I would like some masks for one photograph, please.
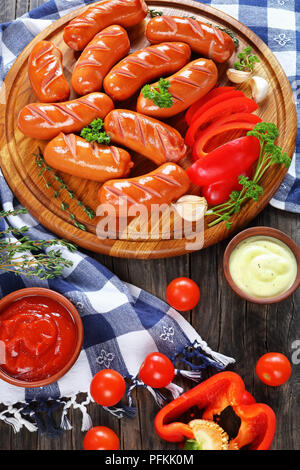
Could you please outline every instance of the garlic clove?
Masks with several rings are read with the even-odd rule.
[[[246,81],[250,78],[251,74],[251,72],[249,72],[237,70],[233,68],[228,68],[230,69],[227,69],[226,73],[229,80],[234,83],[242,83]]]
[[[261,77],[257,76],[253,76],[250,80],[249,82],[252,92],[252,98],[258,103],[264,101],[268,94],[269,89],[269,85],[268,81]]]
[[[194,195],[184,195],[177,200],[173,205],[181,218],[187,221],[192,222],[199,220],[203,218],[206,212],[208,206],[205,198]]]

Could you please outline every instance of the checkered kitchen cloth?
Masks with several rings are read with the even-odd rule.
[[[300,0],[203,0],[202,3],[208,4],[227,13],[242,22],[258,35],[270,48],[281,64],[292,86],[297,107],[298,119],[300,112],[300,59],[299,55],[300,47]],[[16,21],[0,26],[0,64],[0,80],[4,77],[15,59],[25,46],[38,33],[54,21],[73,9],[85,4],[94,3],[90,0],[50,0],[40,7],[23,16]],[[297,140],[296,153],[288,173],[279,189],[270,203],[280,209],[300,213],[300,133],[298,133]]]

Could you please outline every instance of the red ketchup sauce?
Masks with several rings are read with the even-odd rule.
[[[0,365],[3,371],[14,378],[30,382],[49,378],[59,371],[68,363],[76,347],[77,331],[72,316],[66,308],[55,300],[42,296],[27,296],[13,303],[0,314],[0,339],[5,345],[5,364]]]

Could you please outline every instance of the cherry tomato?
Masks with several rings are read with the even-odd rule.
[[[279,386],[287,382],[290,377],[291,373],[291,365],[287,357],[280,353],[267,353],[260,358],[257,363],[256,368],[256,372],[259,379],[264,383],[271,386]]]
[[[90,429],[86,434],[84,438],[83,444],[84,450],[119,450],[119,439],[117,435],[110,428],[103,426],[97,426]]]
[[[147,385],[153,388],[160,388],[165,387],[171,383],[173,379],[175,374],[175,370],[173,365],[169,358],[163,354],[158,352],[154,352],[147,355],[145,359],[140,368],[139,375],[140,379]]]
[[[117,371],[110,369],[105,369],[98,372],[94,377],[91,383],[90,390],[92,396],[95,401],[99,404],[103,406],[113,406],[117,404],[122,398],[125,392],[126,388],[125,380]]]
[[[166,292],[166,298],[168,303],[175,309],[181,311],[186,311],[190,310],[194,308],[198,302],[200,298],[200,292],[199,288],[196,283],[192,280],[188,278],[184,277],[180,277],[174,279],[168,286]]]

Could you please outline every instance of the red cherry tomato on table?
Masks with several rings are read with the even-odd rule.
[[[287,382],[290,377],[291,373],[291,365],[287,357],[280,353],[267,353],[260,358],[257,363],[256,368],[256,372],[259,379],[264,383],[271,386],[279,386]]]
[[[188,278],[184,277],[180,277],[174,279],[168,286],[166,292],[166,298],[168,303],[175,309],[181,311],[186,311],[190,310],[194,308],[198,302],[200,298],[200,292],[199,288],[196,283],[192,280]]]
[[[173,379],[175,374],[175,370],[173,365],[169,358],[163,354],[158,352],[154,352],[147,355],[145,359],[140,368],[139,375],[140,379],[147,385],[153,388],[160,388],[165,387],[171,383]]]
[[[103,406],[113,406],[117,404],[122,398],[126,390],[126,386],[124,378],[117,371],[110,369],[105,369],[98,372],[94,377],[91,383],[90,390],[92,396],[95,401],[99,404]]]
[[[84,438],[83,444],[84,450],[119,450],[119,439],[115,432],[108,428],[104,426],[97,426],[90,429],[86,434]]]

